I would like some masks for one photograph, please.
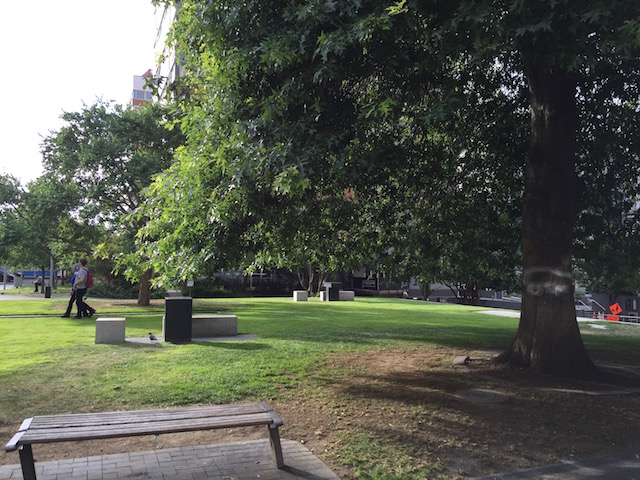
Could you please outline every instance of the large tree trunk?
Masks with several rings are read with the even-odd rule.
[[[577,85],[573,75],[559,70],[550,71],[537,63],[534,54],[523,53],[523,58],[530,91],[531,115],[531,135],[526,165],[522,220],[523,290],[521,317],[516,337],[509,349],[501,358],[515,365],[546,373],[583,378],[593,375],[596,370],[584,347],[576,319],[572,273],[572,247],[576,210],[575,142],[578,123],[575,99]]]
[[[140,277],[139,282],[139,294],[137,302],[138,306],[150,306],[151,282],[150,282],[153,271],[150,269],[143,273]]]

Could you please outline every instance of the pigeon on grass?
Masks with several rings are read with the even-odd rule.
[[[151,332],[149,332],[149,339],[152,341],[157,341],[157,337]]]

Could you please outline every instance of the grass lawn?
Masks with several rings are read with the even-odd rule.
[[[504,348],[515,335],[517,319],[482,314],[480,308],[392,299],[358,299],[354,302],[292,302],[290,298],[224,299],[194,300],[194,311],[232,313],[238,316],[240,334],[253,334],[257,340],[185,344],[152,344],[94,345],[95,321],[59,318],[66,307],[65,298],[0,301],[0,393],[0,425],[7,441],[21,420],[32,415],[86,412],[256,400],[270,401],[284,418],[283,437],[304,440],[344,478],[454,478],[468,474],[488,473],[495,468],[518,467],[554,459],[548,444],[528,456],[517,449],[495,461],[486,450],[488,440],[457,437],[486,415],[449,398],[457,386],[477,386],[475,373],[452,369],[451,360],[460,353],[484,359],[483,366],[491,370],[490,353]],[[608,325],[603,331],[582,323],[583,337],[593,357],[613,364],[618,360],[634,366],[640,365],[640,325]],[[98,310],[100,316],[126,314],[126,337],[144,337],[150,332],[160,335],[164,302],[142,310],[127,302],[88,299],[88,303]],[[492,385],[486,378],[481,385],[497,386],[526,403],[511,402],[519,416],[538,401],[551,408],[568,395],[530,392],[535,387],[512,382],[505,388],[504,377]],[[1,463],[17,463],[17,459],[4,454]],[[505,428],[503,419],[493,427]],[[467,463],[457,456],[476,459]],[[437,435],[448,441],[439,445]],[[636,442],[638,435],[625,441]]]

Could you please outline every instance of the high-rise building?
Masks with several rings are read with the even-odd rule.
[[[141,76],[133,75],[133,90],[132,94],[131,105],[138,106],[143,104],[152,100],[152,91],[148,84],[148,79],[152,76],[150,68]]]

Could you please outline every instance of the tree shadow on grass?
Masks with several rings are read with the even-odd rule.
[[[332,326],[326,329],[321,326],[310,325],[303,329],[293,328],[276,332],[262,330],[259,334],[262,339],[269,339],[331,343],[362,345],[375,345],[391,341],[409,343],[430,344],[453,348],[482,349],[488,348],[501,350],[507,347],[515,336],[516,328],[510,328],[497,330],[483,327],[460,326],[456,325],[435,327],[431,326],[399,328],[349,328]]]
[[[637,429],[637,395],[591,395],[575,390],[554,389],[554,377],[535,376],[520,382],[517,375],[501,378],[492,366],[477,371],[459,370],[438,362],[436,357],[420,359],[423,353],[385,352],[376,357],[371,355],[359,357],[354,365],[353,359],[336,362],[336,367],[351,370],[331,385],[325,386],[340,412],[341,418],[348,420],[351,427],[386,446],[400,449],[416,459],[435,457],[445,460],[448,468],[470,468],[468,472],[477,474],[498,470],[512,470],[563,458],[581,458],[634,447],[640,439],[640,433]],[[471,388],[492,389],[506,394],[511,398],[506,403],[496,404],[476,403],[455,395],[457,391]]]

